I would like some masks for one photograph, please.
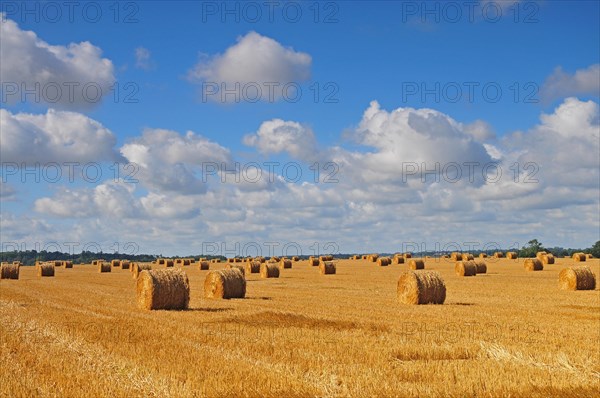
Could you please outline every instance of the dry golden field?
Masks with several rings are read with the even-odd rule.
[[[189,311],[143,311],[136,307],[135,283],[129,270],[113,269],[111,273],[100,274],[92,265],[75,265],[73,269],[57,268],[55,278],[38,278],[33,267],[22,267],[19,280],[0,280],[0,396],[5,397],[466,397],[593,397],[600,391],[600,288],[593,291],[563,291],[558,289],[558,272],[574,260],[560,258],[540,272],[524,272],[523,260],[487,259],[488,274],[465,278],[457,277],[451,260],[427,259],[425,268],[440,271],[448,288],[445,305],[400,305],[396,298],[396,280],[406,264],[379,267],[365,260],[338,260],[336,275],[322,275],[306,261],[295,262],[292,269],[283,269],[279,279],[260,279],[258,274],[248,275],[246,299],[212,300],[203,299],[203,282],[208,271],[200,271],[197,265],[185,266],[192,290]],[[600,260],[587,260],[599,283]],[[225,264],[211,264],[211,269],[222,269]]]

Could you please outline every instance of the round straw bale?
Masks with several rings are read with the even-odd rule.
[[[397,257],[394,257],[392,263],[395,264],[403,264],[405,261],[404,257],[399,256],[395,256]]]
[[[472,254],[468,253],[463,253],[462,256],[462,260],[465,261],[472,261],[474,260],[474,256]]]
[[[368,255],[362,255],[362,259],[365,260],[369,259],[368,258]]]
[[[156,260],[156,264],[159,265],[166,265],[166,259],[162,258],[160,258]]]
[[[536,253],[536,258],[540,260],[541,260],[543,256],[547,254],[547,252],[545,251],[540,251]]]
[[[541,261],[539,259],[535,258],[528,258],[530,259],[526,259],[524,263],[524,267],[526,271],[538,271],[543,270],[543,265]]]
[[[412,258],[412,254],[407,252],[408,253],[404,253],[404,257],[405,259]]]
[[[241,273],[245,275],[245,268],[244,266],[240,264],[236,264],[228,263],[226,266],[227,269],[239,269]]]
[[[452,252],[450,257],[452,261],[462,261],[462,254],[457,252]]]
[[[409,259],[408,265],[409,269],[414,270],[421,270],[425,268],[425,264],[424,260],[420,259],[411,259],[410,261]]]
[[[389,257],[381,257],[377,259],[377,265],[380,266],[386,266],[390,265],[392,261],[391,260]]]
[[[322,275],[331,274],[336,274],[336,266],[334,262],[332,261],[321,261],[319,264],[319,270]]]
[[[269,260],[272,262],[278,262],[282,259],[281,258],[276,256],[272,256]]]
[[[595,257],[590,253],[586,253],[588,254],[585,254],[587,259],[592,259]]]
[[[204,287],[204,296],[207,298],[218,298],[222,299],[239,298],[244,298],[246,293],[246,282],[244,274],[237,268],[210,271],[205,278]]]
[[[377,262],[377,261],[379,257],[379,255],[377,254],[371,254],[368,259],[372,262]],[[327,261],[331,261],[329,260],[324,260]]]
[[[588,266],[573,266],[562,270],[559,274],[559,287],[564,290],[594,290],[596,287],[596,276]]]
[[[111,263],[106,262],[102,261],[100,262],[99,260],[98,265],[98,269],[100,274],[101,273],[111,272]]]
[[[170,310],[174,309],[178,310],[187,309],[189,304],[190,292],[189,281],[186,273],[180,269],[157,269],[155,270],[145,270],[140,273],[137,282],[137,296],[138,306],[143,309],[150,310]]]
[[[292,261],[296,262],[300,260],[300,257],[298,256],[293,256],[292,259]]]
[[[260,273],[261,264],[263,264],[259,261],[251,260],[253,261],[248,261],[245,266],[246,272],[246,274],[256,273]]]
[[[397,295],[400,302],[404,304],[410,304],[414,305],[421,304],[443,304],[446,297],[446,286],[440,274],[436,271],[424,270],[418,271],[406,271],[402,272],[398,280],[397,287]]]
[[[94,266],[98,265],[98,260],[92,260],[92,266]]]
[[[506,258],[509,259],[516,259],[518,258],[518,254],[515,252],[507,252],[506,254]]]
[[[495,258],[504,258],[504,253],[502,252],[495,252],[493,256]]]
[[[489,256],[485,253],[480,253],[479,256],[479,258],[486,258]]]
[[[331,255],[323,255],[319,257],[319,261],[331,261],[333,260],[333,256]]]
[[[319,259],[313,256],[310,256],[309,259],[309,265],[314,266],[319,266]]]
[[[475,260],[473,261],[476,267],[476,273],[479,274],[483,274],[487,273],[487,266],[485,262],[481,260]]]
[[[62,266],[63,264],[64,268],[73,268],[73,264],[72,261],[68,260],[66,261],[62,261]]]
[[[147,270],[151,270],[153,269],[151,264],[132,263],[134,264],[131,267],[133,274],[133,279],[137,279],[142,271]]]
[[[572,257],[575,261],[576,262],[584,262],[587,260],[587,256],[583,253],[579,252],[580,253],[574,253]]]
[[[63,262],[59,260],[55,260],[53,261],[52,261],[55,267],[61,267],[63,264]],[[13,263],[14,265],[14,262]]]
[[[129,260],[121,260],[120,263],[120,267],[123,269],[129,269],[131,265],[131,264]]]
[[[174,267],[175,263],[175,261],[171,259],[165,259],[165,262],[164,263],[165,267]]]
[[[0,279],[12,279],[19,280],[20,266],[19,264],[13,264],[3,263],[0,267]]]
[[[114,259],[112,261],[111,259],[110,265],[113,267],[119,267],[120,265],[120,260]]]
[[[279,264],[280,265],[280,269],[283,269],[292,268],[292,260],[286,259],[282,259]]]
[[[40,277],[53,277],[55,274],[55,267],[54,262],[42,262],[37,268],[37,275]]]
[[[550,253],[546,253],[548,254],[543,255],[541,259],[542,263],[545,265],[549,264],[553,264],[555,263],[555,259],[553,255]]]
[[[210,267],[210,263],[207,261],[198,261],[200,271],[201,270],[209,270]]]
[[[183,266],[190,266],[191,264],[191,260],[189,259],[183,259]]]
[[[455,265],[455,273],[459,276],[475,276],[477,272],[477,268],[474,262],[472,261],[458,261]]]
[[[278,268],[277,263],[261,263],[260,270],[260,277],[263,278],[278,278],[280,273]]]
[[[259,257],[255,257],[254,260],[257,261],[261,262],[262,263],[266,262],[266,258],[262,256],[257,256]]]

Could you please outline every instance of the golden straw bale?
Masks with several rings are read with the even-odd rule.
[[[476,267],[476,273],[479,274],[483,274],[487,273],[487,267],[486,263],[482,260],[475,260],[473,261]]]
[[[333,256],[331,255],[321,255],[323,256],[319,256],[319,261],[331,261],[333,260]]]
[[[207,261],[198,261],[199,269],[202,270],[209,270],[210,266],[210,263]]]
[[[412,254],[407,252],[408,253],[404,253],[404,257],[405,259],[412,258]]]
[[[554,264],[555,263],[555,259],[553,255],[554,254],[548,253],[541,257],[541,260],[544,265],[550,264]]]
[[[174,267],[175,261],[172,259],[165,259],[165,263],[164,261],[165,267]]]
[[[482,258],[486,258],[489,256],[485,253],[480,253],[479,256],[479,258],[484,259]]]
[[[292,261],[296,262],[300,260],[300,257],[298,256],[293,256],[292,259]]]
[[[277,263],[272,263],[268,262],[270,263],[261,263],[260,270],[260,277],[263,278],[279,278],[280,271],[277,265]]]
[[[463,253],[462,256],[462,260],[465,261],[472,261],[474,260],[474,256],[472,254],[468,253]]]
[[[256,273],[260,273],[261,264],[263,264],[259,261],[251,260],[252,261],[248,261],[245,266],[246,272],[246,274]]]
[[[111,263],[102,261],[100,262],[98,262],[98,267],[99,273],[104,273],[111,272]]]
[[[548,253],[545,251],[540,251],[536,253],[536,258],[540,260],[541,262],[542,257]]]
[[[244,274],[237,268],[233,268],[214,271],[210,271],[205,278],[204,287],[204,296],[207,298],[218,298],[222,299],[239,298],[244,298],[246,293],[246,282]]]
[[[62,261],[62,265],[65,269],[69,268],[73,268],[73,262],[69,260],[65,260],[67,261]]]
[[[410,259],[408,263],[408,268],[411,270],[421,270],[425,268],[425,263],[423,259]]]
[[[596,276],[588,266],[573,266],[562,270],[559,274],[559,287],[564,290],[594,290],[596,287]]]
[[[462,261],[462,254],[457,252],[452,252],[450,257],[452,261]]]
[[[392,261],[392,264],[403,264],[405,261],[404,257],[400,256],[395,256]]]
[[[397,295],[400,302],[404,304],[418,305],[419,304],[443,304],[446,297],[446,286],[440,274],[436,271],[424,270],[418,271],[406,271],[402,272],[398,280],[397,287]]]
[[[309,258],[309,265],[314,266],[319,266],[319,259],[317,257],[311,256]]]
[[[152,310],[180,310],[187,309],[189,305],[190,292],[189,281],[186,273],[180,269],[157,269],[155,270],[144,270],[140,272],[137,281],[137,297],[138,305],[141,309]]]
[[[245,275],[245,268],[244,266],[240,264],[229,263],[226,265],[226,269],[239,269],[241,273]]]
[[[19,280],[20,266],[17,262],[17,264],[11,264],[4,262],[0,267],[0,279],[12,279]]]
[[[121,259],[120,264],[121,269],[130,269],[131,263],[129,260],[122,260]]]
[[[43,262],[36,267],[37,271],[37,275],[40,277],[53,277],[55,274],[55,267],[54,262]]]
[[[584,262],[587,260],[587,256],[583,253],[579,252],[580,253],[574,253],[572,257],[575,261],[576,262]]]
[[[524,267],[526,271],[539,271],[543,270],[543,265],[542,263],[539,259],[535,258],[528,258],[530,259],[526,259],[524,263]]]
[[[504,253],[502,252],[495,252],[493,256],[495,258],[504,258]]]
[[[142,271],[147,270],[151,270],[153,269],[151,264],[132,263],[134,264],[131,267],[133,275],[133,279],[137,279]]]
[[[455,273],[459,276],[475,276],[477,272],[477,268],[474,262],[472,261],[458,261],[455,265]]]
[[[119,267],[120,263],[120,260],[114,259],[110,262],[111,267]]]
[[[332,261],[320,261],[319,264],[319,270],[322,275],[332,274],[336,274],[336,266],[334,262]]]
[[[282,269],[292,268],[292,260],[286,259],[282,259],[279,264],[281,270]]]
[[[518,254],[515,252],[507,252],[506,254],[506,258],[509,259],[516,259],[518,258]]]
[[[392,262],[392,260],[388,257],[381,257],[377,259],[377,265],[380,266],[387,266],[391,264]]]

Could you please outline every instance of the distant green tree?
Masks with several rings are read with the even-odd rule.
[[[537,253],[538,252],[544,250],[541,241],[540,243],[537,239],[533,239],[529,241],[527,246],[523,246],[521,250],[519,252],[519,257],[535,257]]]
[[[590,253],[596,258],[600,258],[600,241],[598,241],[589,249],[589,253]]]

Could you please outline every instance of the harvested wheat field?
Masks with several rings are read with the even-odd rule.
[[[596,290],[561,290],[558,285],[560,270],[575,265],[575,260],[559,258],[539,272],[524,272],[522,260],[487,259],[487,273],[468,279],[455,275],[455,260],[429,258],[425,272],[435,272],[445,284],[445,299],[438,305],[410,305],[399,302],[398,278],[409,269],[405,263],[379,267],[370,260],[335,260],[337,274],[324,277],[304,259],[291,268],[281,269],[279,278],[263,278],[257,273],[246,273],[246,298],[226,300],[205,297],[205,279],[209,272],[195,267],[179,268],[189,277],[189,309],[180,311],[152,311],[138,308],[136,284],[129,271],[118,268],[103,274],[93,265],[76,265],[71,269],[56,267],[54,278],[39,278],[34,267],[22,266],[18,280],[0,280],[0,363],[0,397],[61,396],[144,397],[394,397],[445,396],[591,397],[597,394],[600,383],[600,292]],[[600,260],[590,258],[585,264],[599,278]],[[211,270],[224,270],[227,264],[212,264]],[[155,264],[154,269],[166,268]]]

